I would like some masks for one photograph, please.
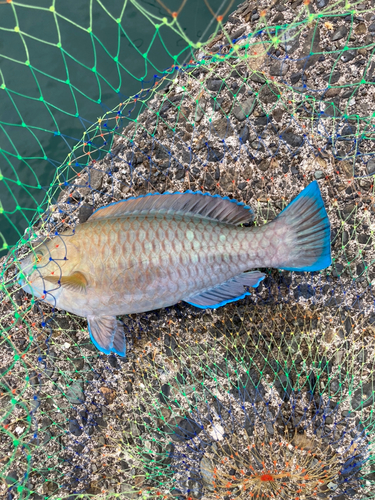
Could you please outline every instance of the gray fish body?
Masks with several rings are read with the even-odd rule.
[[[269,267],[301,271],[317,271],[330,265],[330,226],[317,183],[313,182],[273,221],[261,227],[242,227],[254,218],[249,208],[233,200],[193,192],[177,193],[140,197],[113,204],[96,211],[87,222],[44,243],[20,263],[21,272],[20,281],[25,291],[50,303],[56,307],[87,318],[92,341],[99,349],[108,354],[112,351],[125,356],[125,331],[115,316],[154,310],[184,301],[202,308],[215,308],[248,295],[245,287],[256,287],[266,275],[250,269]]]
[[[87,316],[95,314],[117,315],[147,311],[172,305],[195,294],[213,287],[252,268],[261,267],[269,267],[277,258],[277,249],[271,244],[276,232],[265,226],[260,228],[243,228],[219,222],[186,216],[138,216],[124,219],[107,219],[85,224],[79,227],[71,240],[79,249],[79,253],[84,256],[77,267],[86,276],[90,285],[84,298],[67,293],[60,297],[59,306],[73,313]]]

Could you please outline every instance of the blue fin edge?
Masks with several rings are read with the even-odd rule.
[[[97,343],[97,342],[93,336],[91,330],[89,323],[88,321],[88,329],[91,341],[99,351],[109,355],[113,352],[114,352],[120,356],[123,357],[127,356],[126,355],[126,350],[122,353],[113,348],[109,350],[105,349]]]
[[[221,307],[229,303],[235,302],[244,298],[251,295],[251,293],[250,292],[246,292],[240,296],[236,297],[235,298],[226,300],[216,304],[205,306],[201,305],[197,305],[191,302],[181,299],[185,302],[198,308],[203,309],[215,309],[219,307]],[[259,286],[260,282],[266,277],[262,276],[255,285],[250,288],[255,288]]]
[[[229,299],[216,304],[203,306],[204,305],[197,305],[191,302],[185,301],[187,303],[191,305],[200,309],[215,309],[223,306],[229,303],[235,302],[244,298],[252,294],[249,292],[245,292],[244,294],[238,297],[232,298],[234,299]]]
[[[291,268],[279,268],[283,270],[301,272],[311,272],[324,269],[328,267],[332,264],[331,247],[331,233],[330,222],[323,240],[323,251],[321,255],[314,264],[308,267],[303,267],[299,268],[295,267]],[[298,195],[291,203],[280,212],[279,216],[289,208],[293,204],[303,197],[309,197],[315,199],[316,202],[321,201],[322,205],[320,212],[322,219],[326,218],[329,221],[328,215],[321,194],[318,182],[314,180],[303,190]],[[324,252],[327,247],[329,249],[329,253]]]
[[[112,352],[116,353],[117,354],[122,357],[126,357],[126,341],[125,344],[125,351],[123,352],[121,352],[117,350],[114,348],[112,348]]]
[[[183,192],[175,191],[177,192],[170,192],[168,191],[164,193],[149,193],[145,195],[140,195],[136,197],[131,197],[115,202],[109,204],[99,208],[93,212],[92,216],[99,211],[108,207],[121,203],[125,203],[130,200],[134,200],[140,198],[158,195],[161,196],[167,195],[182,194],[200,194],[204,196],[208,196],[214,198],[218,198],[229,201],[243,207],[243,208],[247,210],[252,214],[254,214],[253,210],[242,202],[238,202],[238,201],[234,199],[230,199],[229,197],[223,197],[217,194],[213,195],[209,193],[205,193],[198,191],[187,190]]]
[[[99,351],[104,353],[106,354],[110,354],[111,352],[111,350],[104,349],[103,347],[98,344],[93,335],[91,330],[89,322],[88,323],[88,329],[90,337],[90,338],[92,342]]]

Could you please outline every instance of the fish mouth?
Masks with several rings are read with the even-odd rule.
[[[43,247],[46,242],[46,237],[40,237],[31,243],[31,251],[24,256],[14,259],[14,263],[18,269],[18,272],[14,278],[25,292],[37,298],[43,297],[43,295],[46,295],[45,291],[46,289],[47,294],[51,295],[46,288],[42,275],[36,266],[36,255],[39,254],[43,255],[46,251]]]
[[[16,279],[18,283],[25,292],[36,297],[37,297],[43,294],[38,290],[38,287],[31,286],[29,280],[33,274],[35,270],[33,268],[34,264],[33,260],[30,256],[26,256],[26,257],[20,260],[16,260],[16,265],[19,270],[16,276]]]

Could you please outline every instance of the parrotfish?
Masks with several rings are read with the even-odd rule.
[[[330,225],[317,182],[313,181],[272,221],[262,226],[249,226],[255,217],[249,206],[228,198],[193,191],[146,195],[120,201],[96,210],[88,220],[75,228],[55,235],[38,246],[20,262],[20,283],[25,291],[59,308],[87,318],[90,336],[96,347],[106,354],[113,352],[125,357],[126,345],[124,326],[115,316],[144,312],[174,305],[181,300],[200,308],[216,308],[243,298],[249,294],[248,287],[257,287],[266,275],[255,268],[275,268],[294,271],[319,271],[331,265]]]

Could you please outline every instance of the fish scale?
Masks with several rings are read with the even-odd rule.
[[[210,287],[216,284],[219,275],[224,281],[259,263],[252,261],[248,260],[250,235],[249,230],[215,221],[205,221],[192,217],[142,217],[120,218],[109,220],[97,221],[93,228],[84,225],[76,227],[75,244],[86,248],[82,255],[91,250],[84,242],[89,240],[89,233],[95,231],[99,238],[98,246],[102,251],[95,251],[95,265],[94,269],[82,259],[78,266],[85,275],[92,277],[92,292],[87,299],[100,291],[107,308],[109,301],[105,299],[122,290],[113,288],[113,281],[123,288],[126,283],[127,292],[136,298],[129,302],[129,312],[137,308],[136,303],[155,300],[155,309],[169,304],[171,291],[177,294],[176,301],[181,300],[184,295],[193,293],[197,288]],[[139,268],[145,268],[151,271],[155,268],[161,269],[162,281],[156,281],[154,272],[143,273],[146,279],[140,281]],[[124,309],[120,298],[111,304],[111,313],[120,314],[116,307]],[[102,276],[105,271],[106,276],[105,280],[96,281],[94,276]],[[184,281],[184,271],[187,267],[189,282]],[[129,266],[130,256],[136,261]],[[220,236],[225,236],[225,242],[220,241]],[[113,235],[121,235],[120,241]],[[176,284],[176,274],[179,280]]]
[[[60,308],[87,318],[91,339],[98,348],[107,354],[113,351],[125,356],[125,335],[123,327],[115,316],[152,310],[172,305],[181,300],[201,308],[216,307],[241,298],[249,293],[244,287],[257,287],[265,275],[258,271],[246,272],[252,269],[270,267],[294,270],[320,270],[330,264],[330,226],[317,183],[313,182],[271,223],[258,227],[242,227],[241,224],[251,222],[253,217],[250,209],[237,201],[199,193],[169,193],[126,200],[97,210],[86,223],[77,226],[74,232],[68,231],[58,236],[59,245],[54,238],[36,249],[38,264],[34,266],[34,253],[21,262],[21,284],[25,290]]]

